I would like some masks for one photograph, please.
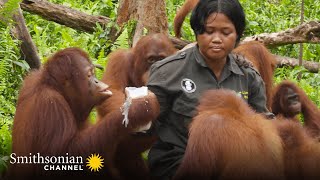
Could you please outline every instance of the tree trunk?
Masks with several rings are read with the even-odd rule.
[[[32,40],[31,36],[26,25],[26,24],[21,10],[19,6],[16,13],[13,16],[14,23],[14,28],[11,29],[12,36],[16,38],[22,42],[20,42],[21,54],[30,67],[32,69],[36,69],[40,68],[41,64],[41,62],[37,52],[37,49],[35,45]],[[8,0],[0,0],[0,4],[4,4]]]
[[[137,20],[137,26],[135,30],[133,41],[133,46],[140,39],[143,34],[144,27],[148,30],[148,33],[163,33],[168,34],[168,22],[166,14],[166,8],[165,10],[166,5],[164,0],[121,0],[119,3],[117,22],[121,27],[122,25],[130,20]]]

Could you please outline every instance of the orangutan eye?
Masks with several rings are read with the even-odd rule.
[[[93,74],[92,71],[89,71],[87,76],[90,78]]]
[[[88,70],[88,72],[87,76],[90,77],[95,75],[95,66],[92,65]]]
[[[154,57],[149,57],[147,61],[149,64],[152,64],[157,61],[156,60]]]
[[[152,56],[148,58],[147,62],[150,64],[152,64],[165,58],[165,56]]]

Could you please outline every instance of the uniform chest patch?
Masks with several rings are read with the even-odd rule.
[[[196,89],[196,85],[191,79],[185,78],[181,81],[181,86],[184,91],[188,93],[191,93],[195,92]]]
[[[239,96],[246,100],[248,100],[248,92],[246,91],[241,91],[237,93]]]

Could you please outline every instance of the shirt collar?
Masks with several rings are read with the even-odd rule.
[[[191,47],[193,48],[193,52],[197,63],[198,63],[202,66],[204,67],[208,67],[204,59],[199,50],[199,49],[198,45],[193,46],[195,47]]]
[[[236,74],[243,75],[244,75],[240,68],[236,62],[234,57],[231,53],[230,55],[229,53],[227,62],[226,65],[227,66],[223,69],[227,69],[232,72]],[[195,46],[191,48],[193,48],[193,52],[197,63],[204,67],[208,67],[204,59],[199,50],[198,45],[195,45]]]

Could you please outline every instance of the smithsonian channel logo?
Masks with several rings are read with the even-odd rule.
[[[82,156],[72,156],[67,153],[65,155],[61,156],[43,156],[39,153],[34,154],[30,153],[29,152],[29,156],[18,156],[14,153],[13,152],[10,156],[10,164],[34,164],[43,165],[43,169],[46,171],[82,171],[86,168],[93,172],[98,172],[104,167],[103,162],[104,164],[104,159],[98,154],[92,154],[88,157],[84,159]]]

